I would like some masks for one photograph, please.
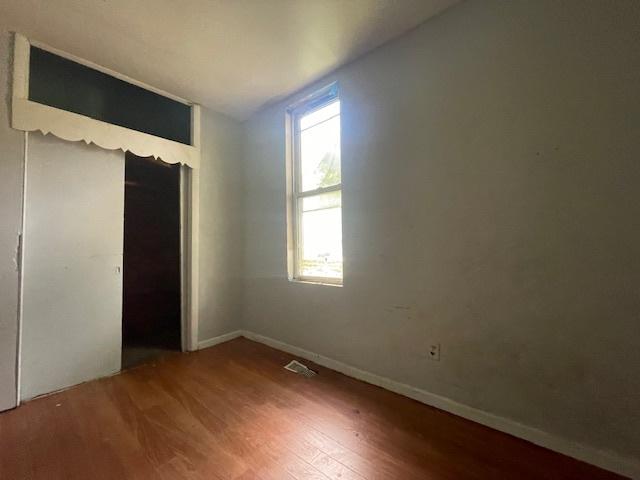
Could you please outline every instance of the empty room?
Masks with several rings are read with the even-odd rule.
[[[640,479],[640,0],[0,0],[0,480],[293,480]]]

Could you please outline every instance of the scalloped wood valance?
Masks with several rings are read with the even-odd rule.
[[[12,128],[28,132],[39,131],[45,134],[51,134],[68,141],[82,141],[88,144],[94,144],[104,149],[128,151],[142,157],[152,156],[170,164],[180,163],[195,169],[199,167],[200,155],[199,141],[200,129],[200,109],[198,105],[192,105],[192,146],[105,122],[64,110],[28,100],[29,82],[29,59],[31,42],[22,35],[15,34],[12,109]],[[164,95],[170,96],[115,73],[54,49],[38,44],[37,46],[122,79]]]

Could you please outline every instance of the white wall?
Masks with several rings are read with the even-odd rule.
[[[18,237],[21,227],[22,186],[23,134],[10,128],[9,117],[10,100],[12,39],[8,31],[0,24],[0,397],[0,411],[13,407],[16,403],[16,359],[18,292],[19,279],[18,270]]]
[[[203,341],[238,329],[241,315],[241,308],[243,248],[243,203],[241,143],[242,137],[242,126],[229,118],[206,109],[202,109],[202,155],[200,177],[200,243],[199,250],[200,278],[199,301],[200,312],[199,323],[199,341]]]
[[[22,333],[21,397],[26,399],[120,371],[121,358],[123,222],[124,208],[124,154],[121,150],[110,151],[80,142],[70,142],[38,133],[30,133],[28,143],[28,152],[25,241],[24,294]]]
[[[262,111],[246,123],[245,179],[246,198],[244,328],[534,428],[575,444],[607,451],[640,466],[640,331],[638,327],[640,262],[640,2],[512,1],[467,1],[394,42],[376,50],[298,95]],[[345,262],[344,288],[289,283],[286,276],[285,218],[284,109],[289,103],[334,79],[340,82],[342,104],[343,234]],[[426,358],[429,343],[442,344],[442,360],[437,363]]]

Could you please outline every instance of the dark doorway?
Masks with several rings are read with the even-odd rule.
[[[122,367],[127,368],[144,362],[171,350],[181,350],[180,241],[180,165],[170,165],[154,159],[138,157],[127,151],[125,165],[124,264],[123,292],[123,336]]]

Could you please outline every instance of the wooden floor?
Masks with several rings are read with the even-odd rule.
[[[319,375],[309,380],[281,368],[292,356],[245,339],[239,339],[195,353],[170,355],[154,363],[24,404],[18,409],[0,414],[0,480],[45,479],[49,480],[150,479],[238,480],[333,479],[348,480],[377,479],[605,479],[622,478],[389,392],[320,367]]]

